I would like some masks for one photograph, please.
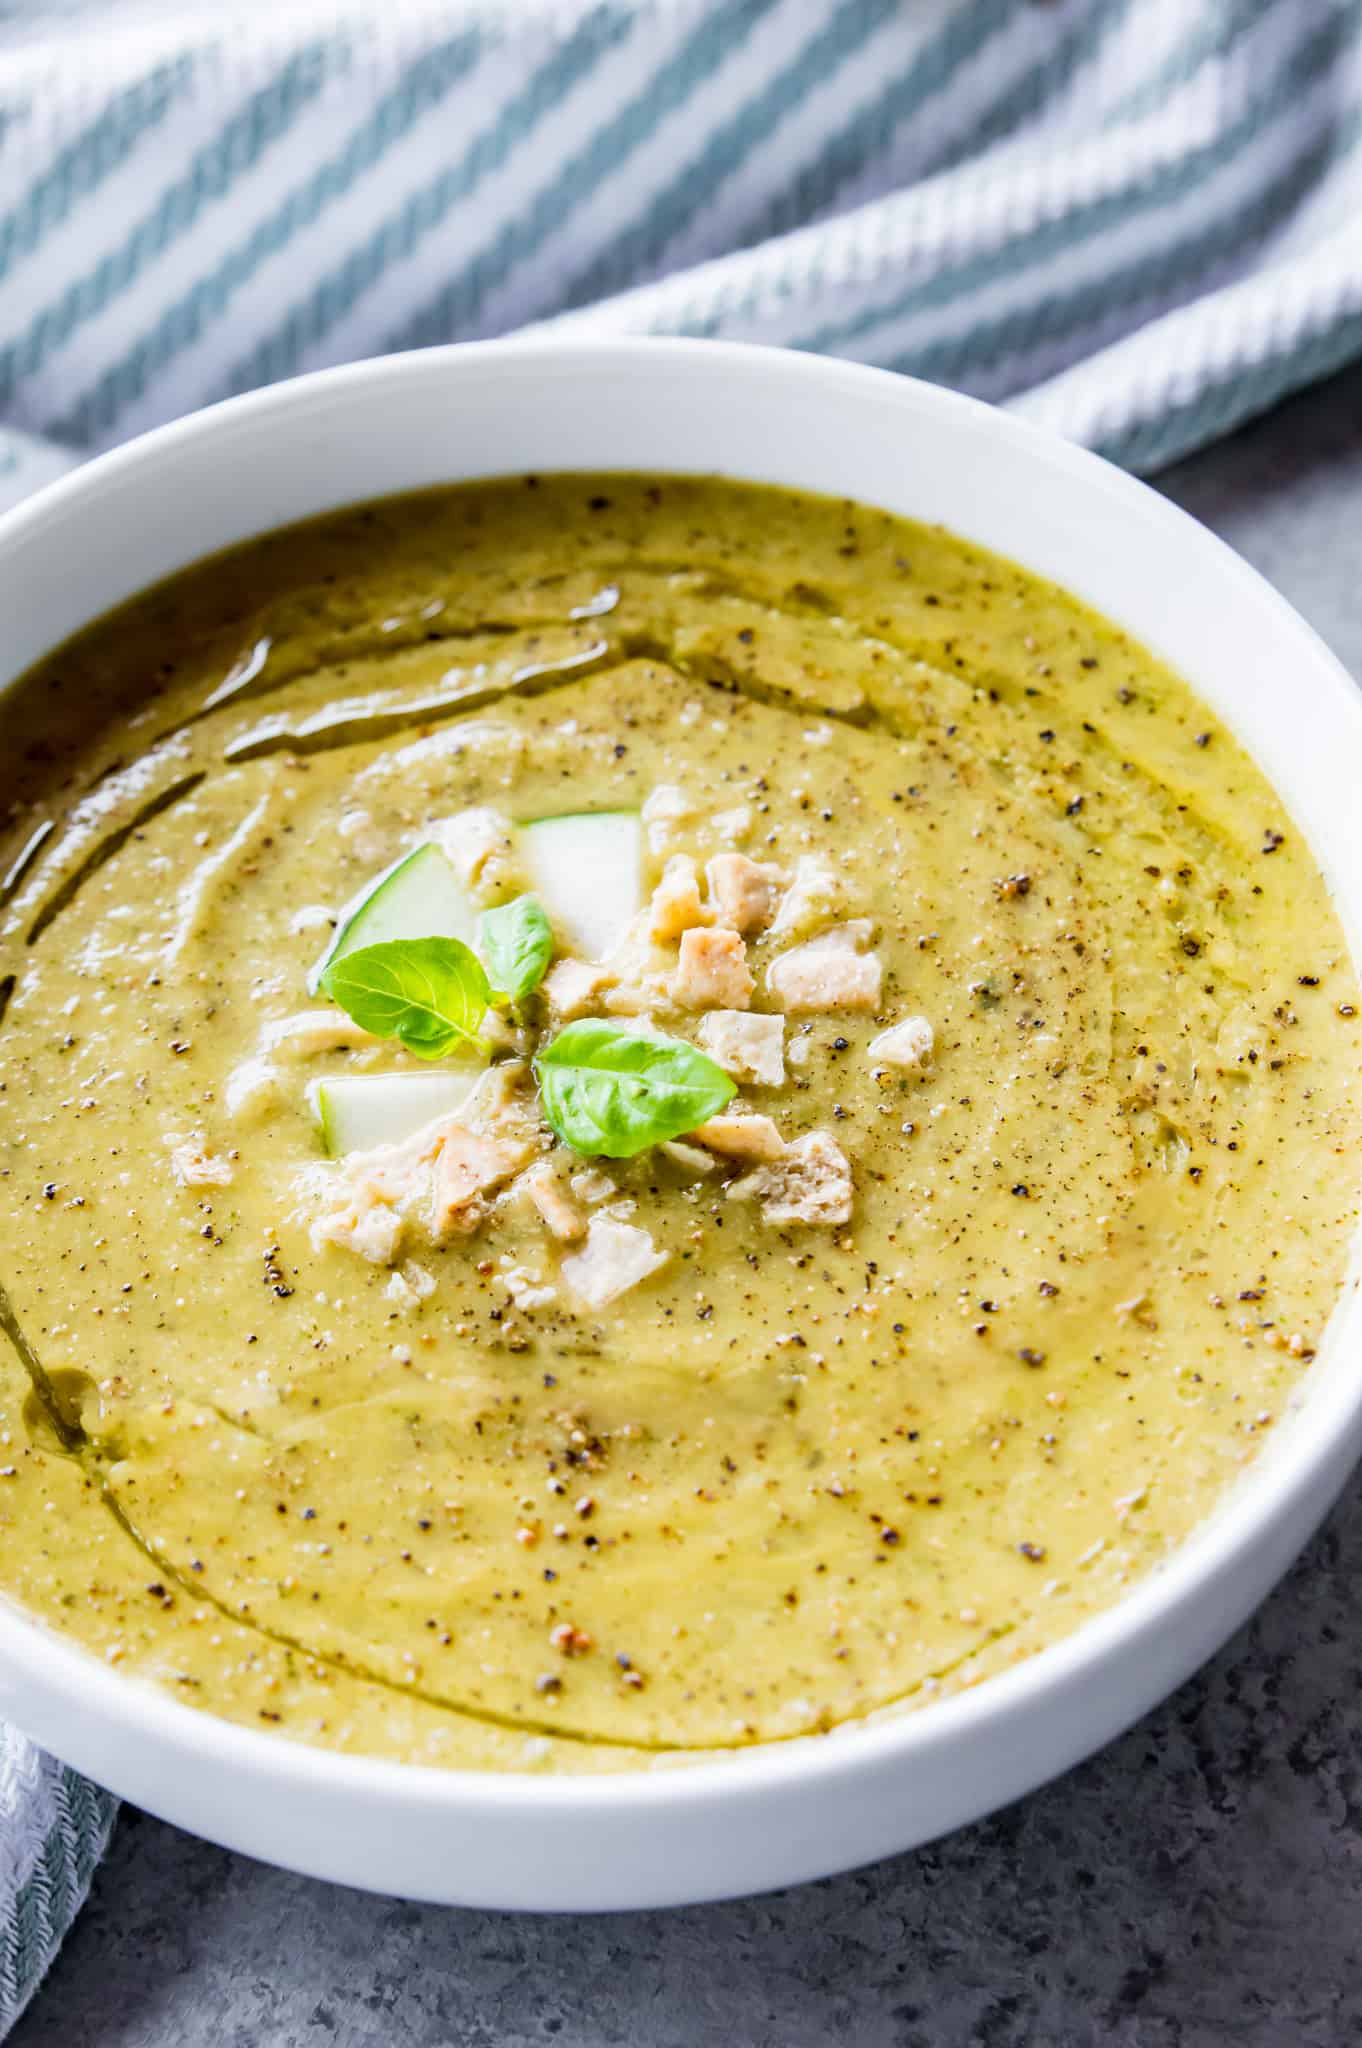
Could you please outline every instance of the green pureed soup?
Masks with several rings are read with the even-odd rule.
[[[27,676],[2,706],[11,870],[0,925],[0,1207],[6,1336],[0,1373],[0,1588],[51,1627],[193,1706],[336,1749],[495,1769],[613,1770],[803,1736],[978,1684],[1113,1602],[1209,1512],[1291,1398],[1335,1300],[1358,1207],[1358,996],[1342,933],[1310,854],[1264,777],[1174,674],[1064,592],[948,534],[855,506],[722,482],[616,477],[520,478],[368,505],[260,539],[177,576],[84,632]]]

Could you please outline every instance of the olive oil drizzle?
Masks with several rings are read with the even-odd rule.
[[[516,1716],[474,1704],[416,1684],[401,1685],[357,1659],[318,1649],[280,1629],[263,1624],[175,1564],[137,1526],[110,1485],[99,1448],[86,1430],[66,1417],[52,1381],[19,1324],[7,1293],[0,1285],[0,1325],[28,1375],[36,1399],[64,1454],[78,1465],[116,1524],[152,1565],[159,1586],[173,1585],[186,1600],[210,1606],[228,1621],[313,1664],[391,1693],[505,1732],[607,1750],[639,1751],[655,1755],[716,1754],[809,1738],[809,1730],[737,1741],[681,1744],[642,1737],[617,1738],[530,1716]],[[876,1709],[880,1714],[937,1685],[986,1647],[1012,1631],[1010,1622],[985,1630],[980,1640]]]
[[[39,910],[26,935],[26,944],[32,947],[88,881],[108,863],[139,830],[190,794],[206,780],[207,771],[201,769],[183,777],[145,802],[126,820],[96,843],[82,861],[59,885]]]

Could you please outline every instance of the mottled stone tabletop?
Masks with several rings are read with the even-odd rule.
[[[1007,1812],[939,1844],[852,1875],[755,1900],[668,1913],[558,1919],[417,1907],[304,1880],[215,1849],[126,1810],[90,1901],[10,2048],[686,2048],[721,2042],[725,2048],[1064,2048],[1336,2048],[1362,2038],[1362,1487],[1357,1481],[1297,1567],[1256,1619],[1201,1676],[1099,1757]],[[1362,373],[1349,372],[1161,479],[1162,488],[1227,537],[1278,585],[1362,678]]]

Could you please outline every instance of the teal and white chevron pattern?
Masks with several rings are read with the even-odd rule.
[[[1362,351],[1362,0],[16,0],[0,7],[0,503],[17,498],[75,459],[220,396],[357,356],[537,326],[757,339],[884,364],[1001,401],[1136,468],[1154,469]],[[81,1897],[111,1822],[113,1803],[0,1729],[0,2035],[24,2000]]]
[[[0,1722],[0,2038],[8,2031],[48,1964],[86,1894],[95,1867],[107,1843],[117,1805],[112,1797],[34,1749]]]

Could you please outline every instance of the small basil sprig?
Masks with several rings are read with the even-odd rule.
[[[533,1061],[546,1119],[561,1140],[582,1153],[621,1159],[694,1129],[726,1104],[736,1092],[734,1081],[713,1061],[684,1040],[631,1033],[600,1019],[584,1019],[568,1024]]]
[[[479,950],[500,996],[511,1003],[520,1001],[541,982],[553,953],[553,935],[549,920],[537,897],[526,893],[510,903],[487,910],[480,917],[478,936]]]
[[[437,1060],[466,1044],[479,1045],[478,1033],[491,999],[487,974],[478,958],[462,941],[447,936],[379,943],[347,953],[324,972],[320,987],[364,1028],[380,1038],[396,1038],[409,1051],[423,1060]]]

